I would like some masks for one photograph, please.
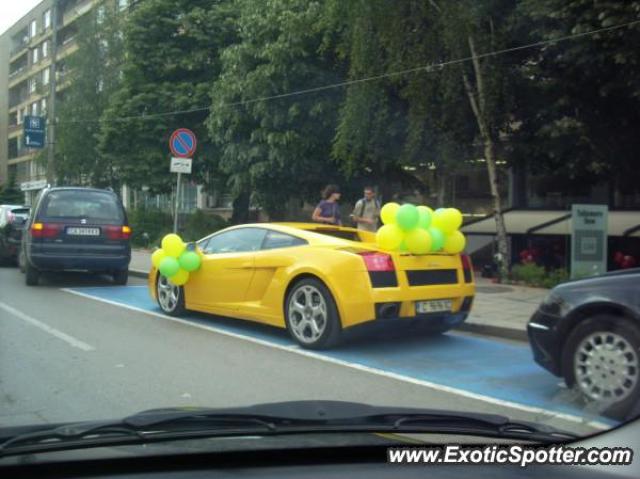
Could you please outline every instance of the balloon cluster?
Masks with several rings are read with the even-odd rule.
[[[156,250],[151,257],[152,264],[159,270],[162,275],[166,277],[175,285],[179,286],[183,285],[188,281],[190,272],[198,270],[201,265],[201,257],[196,251],[186,251],[186,245],[178,235],[174,234],[167,234],[162,240],[161,245],[161,249]]]
[[[386,250],[408,252],[415,254],[425,254],[431,252],[443,251],[452,254],[459,253],[465,249],[466,239],[459,229],[462,224],[462,215],[460,211],[454,208],[440,208],[434,211],[425,205],[417,206],[409,204],[386,203],[381,210],[381,218],[384,225],[376,232],[376,242],[379,247]]]

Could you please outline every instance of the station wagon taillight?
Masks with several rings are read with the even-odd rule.
[[[108,239],[117,240],[126,240],[130,238],[132,231],[130,227],[125,225],[121,226],[108,225],[104,227],[103,226],[105,234]]]
[[[31,234],[33,238],[53,238],[58,236],[62,230],[62,225],[54,223],[45,223],[35,222],[31,227]]]
[[[362,257],[369,272],[395,271],[395,267],[391,256],[387,254],[374,252],[364,252],[359,254]]]

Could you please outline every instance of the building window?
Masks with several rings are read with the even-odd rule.
[[[46,116],[47,110],[47,99],[46,97],[41,99],[41,103],[40,107],[41,113],[42,116]]]
[[[37,24],[36,20],[32,20],[30,24],[29,32],[30,36],[30,38],[34,38],[36,36],[37,32]]]
[[[32,63],[35,64],[39,61],[39,52],[37,47],[32,50]]]
[[[35,93],[37,85],[35,77],[33,77],[28,80],[29,89],[29,93],[31,94]]]
[[[45,30],[51,27],[51,10],[46,10],[43,15],[43,25]]]
[[[46,41],[42,43],[42,57],[44,58],[48,57],[48,42]]]
[[[33,102],[31,106],[31,115],[34,116],[38,116],[38,104],[37,102]]]
[[[42,81],[43,85],[48,85],[50,78],[50,68],[48,67],[42,71]]]

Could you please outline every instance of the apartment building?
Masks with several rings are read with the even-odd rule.
[[[69,83],[65,78],[67,71],[66,60],[77,48],[75,37],[78,32],[78,19],[88,12],[97,4],[99,0],[43,0],[0,36],[0,184],[5,183],[11,174],[15,174],[16,182],[25,193],[25,202],[30,203],[40,189],[46,185],[46,161],[36,161],[37,154],[46,159],[48,144],[42,149],[27,148],[24,144],[23,133],[23,120],[26,115],[45,116],[50,121],[49,115],[53,92],[51,85],[55,74],[56,100],[60,99]]]

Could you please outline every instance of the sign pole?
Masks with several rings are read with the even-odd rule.
[[[180,197],[181,172],[177,173],[176,195],[175,202],[175,206],[174,225],[173,232],[177,234],[178,226],[179,203]]]

